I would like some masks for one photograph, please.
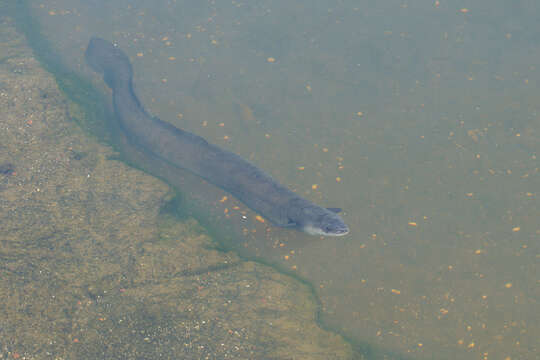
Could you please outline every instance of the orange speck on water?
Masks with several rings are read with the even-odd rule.
[[[226,125],[222,122],[218,124],[219,127],[223,127]]]
[[[400,294],[401,293],[400,290],[395,289],[391,289],[391,292],[394,294]]]
[[[73,341],[74,343],[78,343],[79,341],[79,339],[78,338],[74,338]]]
[[[273,57],[268,57],[267,60],[267,62],[272,63],[273,63],[277,60]]]
[[[412,227],[417,227],[417,223],[415,222],[408,222],[408,225]]]
[[[166,83],[168,81],[166,80],[168,79],[165,78],[161,79],[162,84],[163,83]]]
[[[289,255],[284,255],[284,259],[287,260],[289,259]]]
[[[321,150],[324,152],[328,152],[328,148],[325,147]]]
[[[27,123],[28,125],[32,125],[33,121],[32,120],[28,120]]]
[[[300,166],[299,165],[298,170],[302,171],[306,169],[305,168],[304,166]]]
[[[341,182],[341,178],[340,177],[336,177],[336,182]]]
[[[202,122],[202,126],[205,127],[209,124],[208,123],[206,120]]]
[[[510,282],[509,282],[505,284],[505,287],[509,289],[510,288],[512,288],[513,284]]]
[[[169,38],[166,36],[165,36],[160,40],[165,41],[167,41]]]
[[[260,215],[256,215],[255,218],[256,220],[262,223],[265,223],[264,217],[263,219]]]
[[[511,230],[514,232],[519,232],[521,228],[518,226],[515,227]]]
[[[56,15],[56,12],[52,10],[47,13],[52,16]]]
[[[363,112],[361,111],[359,111],[355,114],[360,117],[363,116]]]
[[[230,209],[226,208],[224,210],[224,214],[228,214],[229,210]]]
[[[314,184],[310,187],[314,190],[316,190],[318,187],[318,185],[316,184]]]
[[[182,119],[184,115],[182,113],[178,113],[177,116],[179,119]]]
[[[227,196],[223,196],[219,201],[222,203],[225,203],[223,202],[227,201],[228,197]]]
[[[138,57],[142,57],[145,55],[141,52],[139,52],[135,55]]]
[[[458,11],[464,14],[469,13],[469,9],[466,8],[462,8]]]
[[[173,56],[171,56],[167,59],[173,61],[177,59]]]

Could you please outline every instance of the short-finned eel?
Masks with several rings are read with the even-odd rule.
[[[133,90],[132,81],[133,73],[132,66],[126,54],[116,46],[108,41],[98,38],[91,38],[85,54],[87,63],[96,71],[103,74],[104,80],[112,90],[114,108],[121,127],[131,141],[153,155],[177,167],[185,169],[230,193],[253,210],[279,227],[292,228],[314,235],[339,236],[347,234],[350,230],[338,214],[339,209],[325,209],[299,196],[274,180],[267,174],[239,156],[209,143],[201,137],[176,127],[148,114],[139,101]]]

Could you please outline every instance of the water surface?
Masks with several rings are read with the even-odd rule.
[[[322,321],[360,344],[370,344],[375,354],[416,358],[499,358],[530,358],[537,352],[540,318],[538,196],[538,79],[539,45],[538,5],[531,2],[477,1],[473,4],[423,1],[253,2],[118,1],[113,3],[98,1],[60,1],[32,6],[47,36],[70,66],[105,87],[83,62],[83,51],[91,35],[115,41],[128,53],[134,65],[136,90],[149,112],[248,159],[291,188],[320,205],[345,209],[344,218],[352,230],[346,238],[318,239],[294,232],[267,227],[241,204],[214,190],[200,191],[196,179],[188,188],[211,215],[210,225],[224,228],[239,252],[274,263],[314,284],[322,303]]]

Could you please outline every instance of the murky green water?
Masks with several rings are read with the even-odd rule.
[[[248,222],[242,220],[243,205],[193,178],[177,184],[197,203],[199,216],[214,232],[226,229],[227,244],[247,256],[274,263],[313,284],[322,303],[321,320],[346,335],[363,349],[369,348],[373,357],[526,359],[537,353],[540,320],[538,196],[538,66],[540,51],[535,35],[540,29],[534,17],[538,6],[530,2],[477,1],[473,4],[423,1],[257,2],[145,2],[61,1],[31,4],[32,12],[64,62],[108,93],[100,79],[84,65],[83,53],[90,35],[115,41],[129,54],[134,65],[136,90],[149,112],[249,159],[288,186],[321,205],[343,208],[352,233],[345,238],[320,239],[268,227],[247,211]]]

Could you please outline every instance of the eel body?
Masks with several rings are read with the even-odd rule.
[[[230,193],[250,208],[278,227],[292,228],[315,235],[338,236],[347,234],[349,229],[338,214],[339,209],[325,209],[301,197],[276,181],[262,170],[235,154],[209,143],[202,137],[175,127],[170,124],[148,114],[134,93],[132,82],[133,73],[132,66],[126,54],[119,48],[110,42],[99,38],[92,38],[85,53],[86,62],[96,71],[103,74],[104,81],[112,90],[114,109],[122,130],[135,145],[174,166],[185,169]]]

